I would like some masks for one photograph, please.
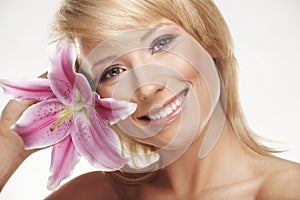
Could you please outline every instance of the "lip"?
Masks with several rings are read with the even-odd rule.
[[[177,118],[180,114],[182,109],[188,92],[188,88],[186,88],[176,95],[177,96],[172,97],[164,102],[161,106],[157,108],[151,109],[152,110],[145,115],[144,115],[138,118],[140,120],[147,124],[151,122],[155,123],[156,125],[157,121],[160,125],[161,123],[165,124],[169,124],[177,119]]]

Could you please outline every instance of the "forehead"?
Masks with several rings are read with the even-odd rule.
[[[98,49],[101,45],[103,48],[114,47],[118,47],[119,48],[123,46],[125,47],[129,43],[134,46],[133,44],[138,42],[143,41],[153,34],[158,31],[166,30],[170,30],[184,32],[182,28],[173,22],[166,19],[162,19],[155,22],[152,22],[148,24],[139,24],[139,26],[135,26],[134,28],[122,29],[118,31],[114,31],[109,37],[105,38],[90,38],[84,37],[76,38],[76,44],[78,48],[79,46],[80,56],[83,58],[88,56],[97,46]]]
[[[153,64],[157,63],[162,64],[169,62],[171,57],[176,57],[189,62],[193,65],[199,65],[198,60],[199,56],[201,56],[205,50],[203,48],[194,38],[183,31],[180,27],[173,23],[159,23],[152,27],[147,29],[140,29],[128,31],[125,31],[121,34],[103,41],[94,48],[91,51],[82,61],[80,68],[91,78],[103,73],[106,68],[117,63],[120,65],[126,65],[137,58],[127,57],[131,52],[141,52],[136,54],[149,64]],[[173,38],[171,43],[166,45],[169,46],[163,50],[166,53],[152,55],[151,52],[154,46],[158,46],[160,42],[165,42],[165,38]]]
[[[119,58],[123,55],[125,55],[131,52],[142,50],[146,52],[150,52],[152,48],[156,45],[158,45],[159,41],[164,41],[164,38],[172,37],[176,36],[178,43],[185,41],[181,39],[179,42],[179,38],[185,38],[178,36],[184,35],[178,26],[173,23],[159,23],[152,27],[147,29],[140,29],[125,31],[121,34],[114,37],[108,39],[102,42],[92,49],[84,58],[82,67],[85,69],[90,69],[97,68],[100,66],[106,66],[110,64],[115,60]],[[142,54],[145,56],[148,54]]]

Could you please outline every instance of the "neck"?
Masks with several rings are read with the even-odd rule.
[[[237,167],[237,171],[233,171],[233,165],[240,159],[244,159],[246,153],[242,148],[237,139],[233,131],[226,120],[222,125],[220,135],[213,132],[208,132],[208,127],[204,131],[182,156],[174,162],[165,168],[165,174],[167,177],[169,187],[178,195],[190,194],[211,188],[212,187],[218,187],[227,184],[229,180],[235,181],[233,178],[232,173],[236,174],[236,177],[240,177],[244,175],[245,171],[241,170]],[[213,136],[217,141],[214,145],[213,141],[208,141],[211,145],[205,146],[205,140],[207,143],[207,139],[206,135],[210,136],[206,133],[213,134],[217,134]]]

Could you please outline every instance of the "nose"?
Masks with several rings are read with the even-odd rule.
[[[154,98],[158,93],[163,91],[165,87],[166,86],[156,83],[150,83],[139,87],[136,91],[136,95],[138,100],[141,101],[148,101]]]
[[[135,87],[134,98],[139,101],[148,101],[150,100],[165,89],[165,84],[161,83],[158,79],[159,75],[159,70],[155,64],[156,63],[151,62],[145,55],[145,50],[139,50],[126,54],[126,57],[127,63],[131,66],[132,72],[132,77]]]

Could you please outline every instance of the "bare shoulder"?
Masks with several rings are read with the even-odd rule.
[[[269,174],[262,185],[259,193],[256,199],[265,200],[263,199],[272,200],[279,200],[283,199],[296,200],[300,199],[300,164],[284,160],[277,159],[274,163],[275,166],[277,165],[279,167],[272,167]]]
[[[118,199],[109,180],[109,177],[102,172],[91,172],[77,177],[59,188],[44,200],[58,200],[62,199],[67,200],[80,200],[84,199],[95,200],[109,199],[111,200]]]

